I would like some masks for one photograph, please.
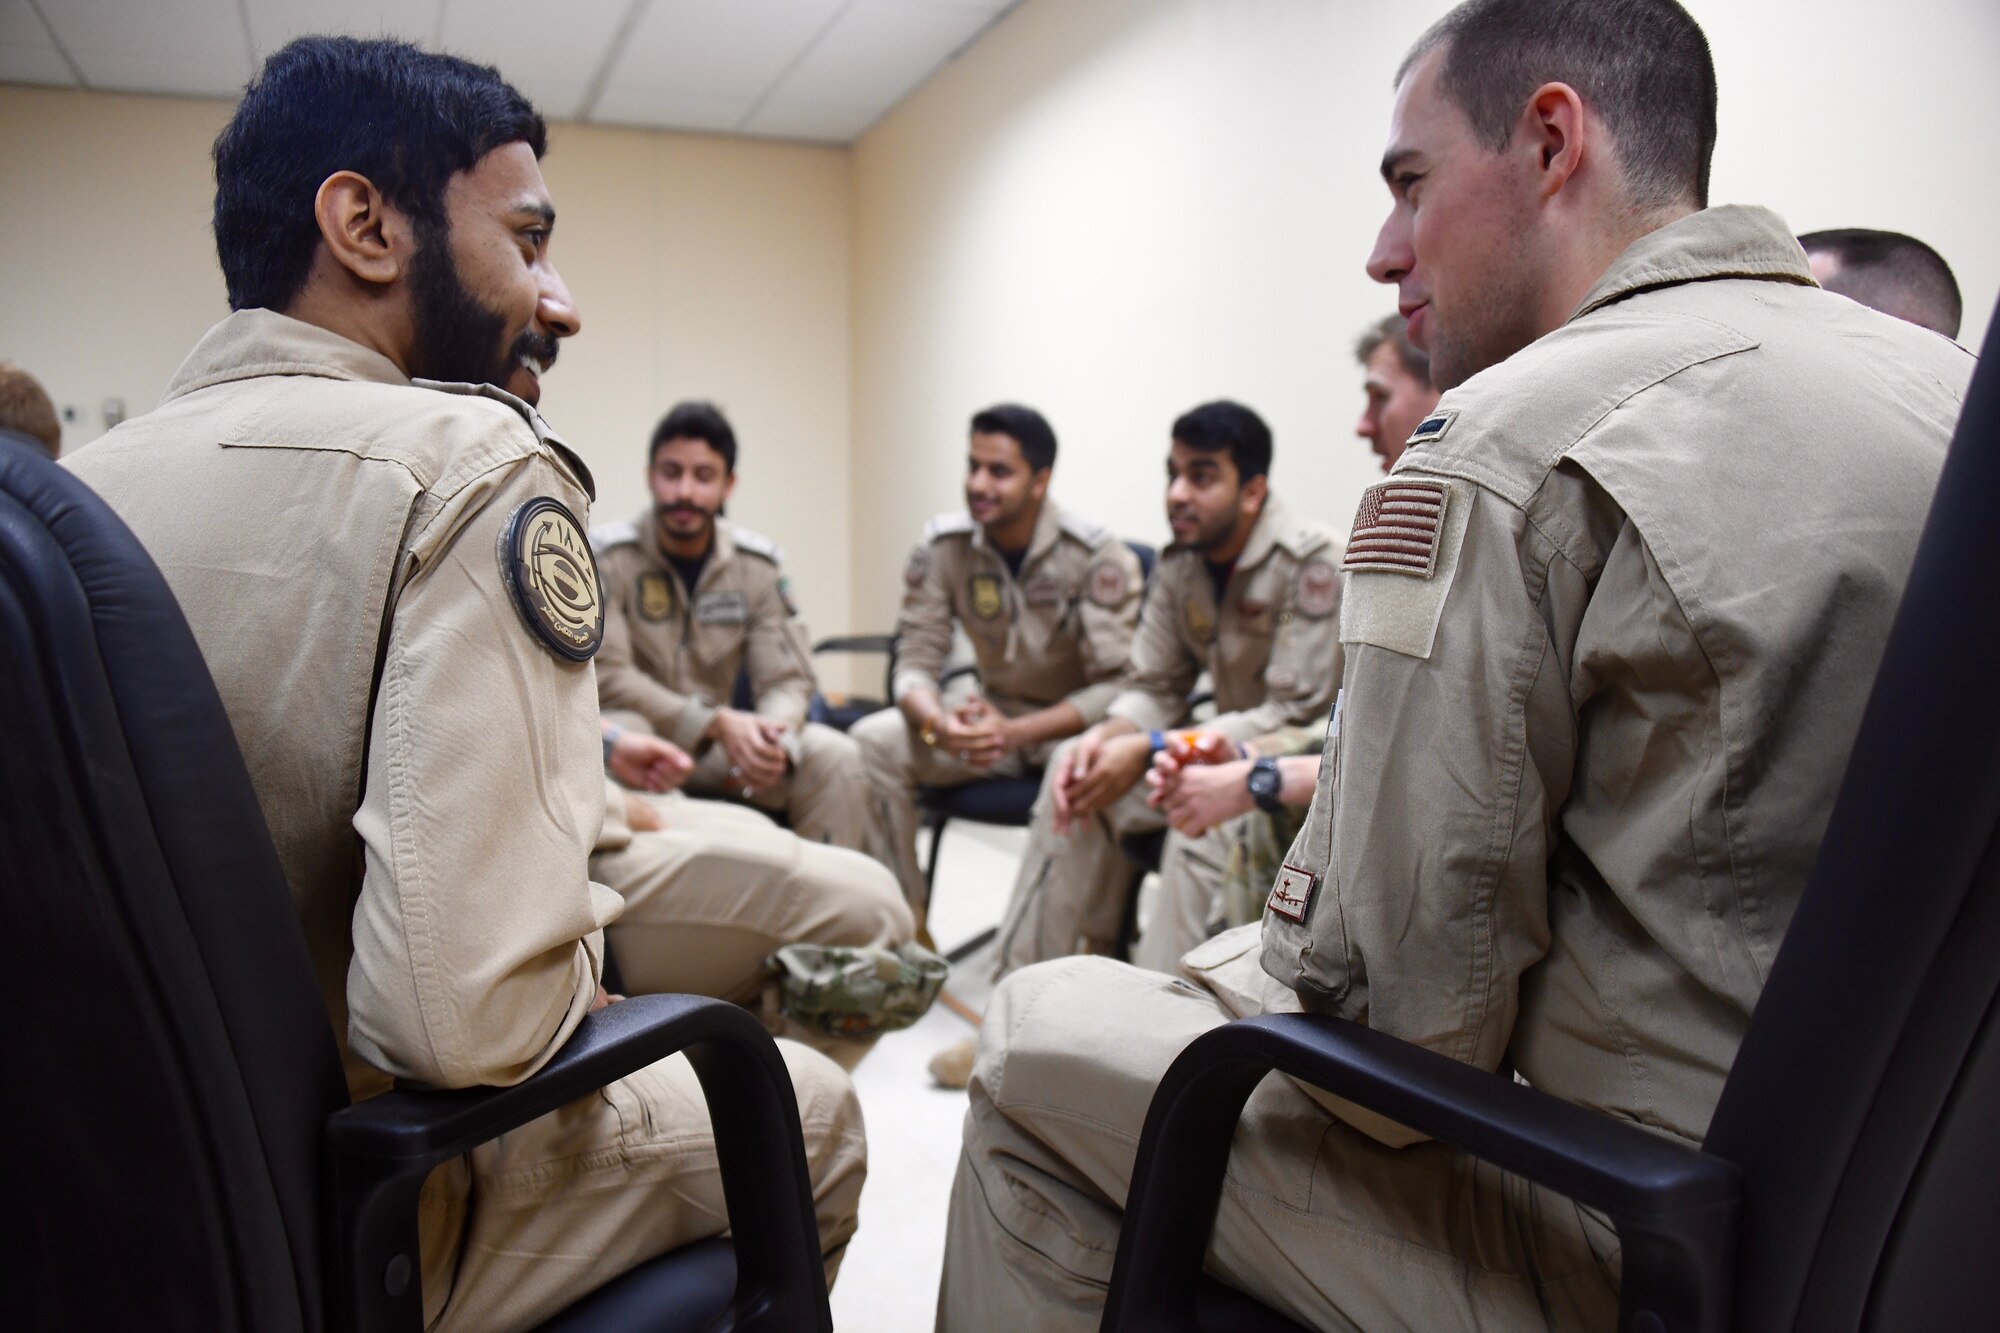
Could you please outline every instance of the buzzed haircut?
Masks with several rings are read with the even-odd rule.
[[[1717,120],[1716,78],[1708,43],[1694,19],[1674,0],[1468,0],[1440,19],[1414,46],[1396,75],[1399,85],[1422,56],[1441,44],[1447,45],[1439,87],[1464,112],[1482,143],[1493,153],[1505,148],[1534,89],[1554,81],[1573,87],[1611,130],[1634,203],[1650,207],[1689,201],[1706,208]]]
[[[1355,343],[1356,361],[1364,367],[1383,344],[1393,344],[1402,369],[1414,379],[1427,387],[1431,386],[1429,356],[1410,341],[1407,331],[1407,320],[1399,314],[1391,314],[1370,327]]]
[[[970,422],[970,432],[1003,435],[1015,441],[1032,473],[1052,469],[1057,453],[1057,438],[1044,417],[1034,409],[1016,404],[999,404],[975,413]]]
[[[392,40],[308,35],[294,40],[267,59],[212,148],[217,186],[212,223],[231,308],[285,309],[304,288],[321,238],[315,213],[316,196],[324,180],[342,170],[357,172],[379,188],[387,202],[410,216],[421,243],[432,243],[448,233],[443,193],[451,177],[475,166],[489,151],[523,141],[539,159],[546,149],[546,126],[534,107],[494,69]]]
[[[40,383],[24,370],[10,362],[0,361],[0,428],[29,436],[44,445],[51,457],[60,456],[61,427],[53,403]]]
[[[1952,269],[1935,249],[1914,237],[1895,232],[1862,228],[1819,230],[1797,238],[1808,254],[1829,254],[1839,262],[1839,269],[1822,284],[1827,290],[1955,339],[1962,321],[1962,297]]]
[[[1200,452],[1211,453],[1227,451],[1238,473],[1240,482],[1267,475],[1271,465],[1273,449],[1272,433],[1262,418],[1248,407],[1229,400],[1218,400],[1198,406],[1179,417],[1172,426],[1171,439]]]
[[[723,457],[726,472],[733,475],[737,452],[736,437],[728,420],[711,401],[689,400],[677,404],[663,417],[654,430],[649,449],[649,467],[664,444],[679,439],[690,439],[705,442]]]

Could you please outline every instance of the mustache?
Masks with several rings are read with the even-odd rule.
[[[559,340],[552,334],[539,332],[531,328],[523,330],[516,338],[510,351],[509,364],[517,361],[524,355],[531,357],[540,363],[545,370],[553,367],[559,354]]]

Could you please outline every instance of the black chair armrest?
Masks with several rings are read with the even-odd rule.
[[[722,1001],[687,995],[634,996],[588,1016],[558,1054],[532,1077],[512,1087],[430,1092],[397,1090],[337,1112],[328,1119],[325,1138],[334,1222],[330,1260],[350,1327],[358,1331],[417,1330],[423,1323],[417,1274],[416,1199],[431,1168],[678,1051],[686,1051],[709,1106],[739,1270],[733,1308],[740,1327],[830,1329],[824,1274],[796,1100],[788,1072],[769,1033],[747,1011]]]
[[[823,652],[866,653],[891,653],[894,643],[894,636],[886,634],[867,634],[863,635],[837,636],[821,640],[812,646],[812,652],[816,655]]]
[[[1620,1328],[1653,1332],[1724,1329],[1729,1308],[1741,1174],[1733,1164],[1526,1086],[1344,1020],[1306,1015],[1267,1015],[1224,1025],[1200,1036],[1176,1059],[1156,1091],[1143,1129],[1103,1329],[1194,1330],[1195,1289],[1212,1229],[1234,1129],[1249,1095],[1270,1070],[1285,1073],[1602,1211],[1614,1221],[1624,1246]]]

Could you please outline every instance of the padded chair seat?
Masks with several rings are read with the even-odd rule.
[[[699,1333],[714,1326],[718,1315],[727,1309],[734,1293],[737,1273],[733,1248],[729,1242],[718,1238],[694,1243],[628,1271],[538,1327],[535,1333],[589,1333],[613,1327],[624,1333]]]
[[[958,819],[1010,827],[1024,827],[1030,823],[1033,804],[1040,790],[1042,775],[1037,771],[1015,777],[988,778],[957,786],[920,785],[916,791],[917,802],[924,811],[937,818]]]

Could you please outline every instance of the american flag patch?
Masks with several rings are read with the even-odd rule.
[[[1363,496],[1341,566],[1344,571],[1399,573],[1427,580],[1434,573],[1450,490],[1446,483],[1421,478],[1394,478],[1370,487]]]

